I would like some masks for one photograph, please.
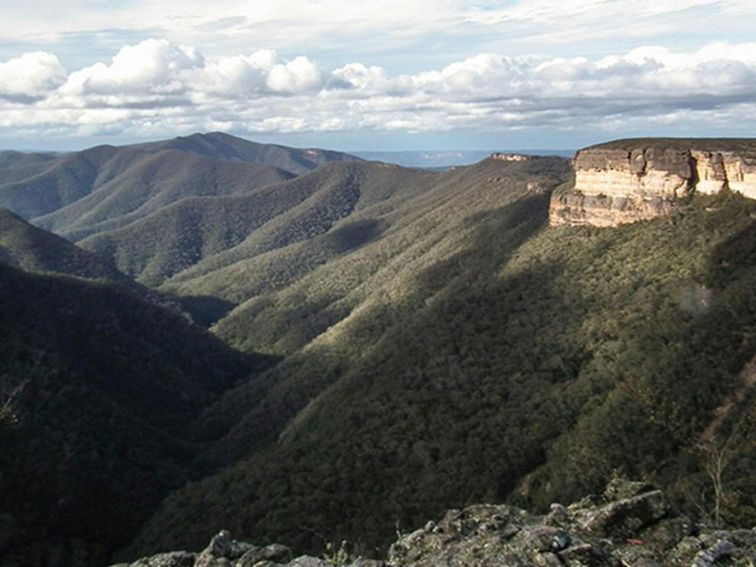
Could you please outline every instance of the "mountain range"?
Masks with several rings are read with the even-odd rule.
[[[687,195],[666,215],[617,227],[549,226],[552,196],[575,190],[572,164],[562,157],[497,154],[475,164],[441,171],[408,168],[323,150],[260,145],[216,132],[133,146],[95,148],[69,154],[0,153],[0,318],[4,335],[0,390],[9,399],[18,423],[2,432],[1,519],[10,535],[0,542],[0,553],[20,563],[36,549],[33,564],[100,564],[115,551],[120,559],[200,545],[222,528],[254,542],[281,541],[300,551],[318,551],[328,542],[347,540],[364,551],[381,550],[401,531],[413,530],[451,507],[508,501],[539,510],[598,491],[616,474],[652,480],[665,487],[677,506],[694,515],[708,514],[715,497],[707,469],[707,447],[729,447],[725,496],[717,502],[724,522],[745,523],[756,520],[756,449],[746,441],[756,428],[752,371],[756,343],[756,202],[732,191]]]
[[[355,155],[366,160],[387,162],[405,167],[431,169],[445,169],[458,166],[471,165],[489,157],[494,152],[490,150],[459,150],[455,151],[413,150],[406,151],[366,151],[350,152]],[[547,150],[528,149],[530,150],[509,150],[510,152],[527,155],[557,156],[567,158],[571,158],[576,151],[567,149]]]

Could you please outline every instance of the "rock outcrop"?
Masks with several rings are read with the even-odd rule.
[[[547,515],[533,515],[523,510],[505,505],[479,505],[448,512],[439,523],[430,522],[422,528],[401,537],[391,547],[385,561],[346,557],[320,558],[304,556],[292,560],[289,548],[278,545],[259,547],[234,540],[224,531],[215,536],[201,553],[174,552],[141,559],[127,567],[382,567],[570,566],[653,567],[671,566],[712,567],[716,565],[756,566],[756,529],[724,530],[697,525],[687,517],[674,514],[662,492],[644,483],[616,480],[609,484],[603,496],[588,498],[566,507],[555,503]]]
[[[615,226],[665,215],[673,211],[679,199],[693,193],[712,194],[725,190],[735,191],[756,200],[756,140],[701,139],[697,140],[667,139],[623,140],[594,146],[578,151],[573,161],[575,176],[575,186],[553,193],[549,220],[552,226],[573,225]]]
[[[514,153],[508,153],[496,152],[490,155],[493,160],[503,161],[520,162],[527,161],[531,159],[531,157],[527,155]]]

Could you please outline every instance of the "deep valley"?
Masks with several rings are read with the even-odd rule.
[[[392,542],[453,510],[480,504],[520,506],[538,514],[598,492],[618,476],[663,487],[671,511],[720,527],[751,527],[756,521],[756,143],[753,139],[628,139],[583,149],[574,158],[497,153],[477,163],[435,171],[361,159],[341,152],[259,144],[217,132],[130,146],[101,146],[70,153],[0,152],[0,393],[6,401],[0,432],[0,565],[103,565],[176,549],[200,550],[220,529],[258,545],[283,542],[297,553],[321,554],[344,540],[356,554],[383,558]]]

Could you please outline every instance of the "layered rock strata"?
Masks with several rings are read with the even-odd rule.
[[[658,139],[654,140],[625,140],[591,147],[578,151],[573,161],[575,176],[574,186],[553,193],[549,220],[552,226],[573,225],[615,226],[666,215],[675,209],[679,199],[695,193],[712,194],[727,190],[738,192],[749,198],[756,199],[756,140],[687,140]]]

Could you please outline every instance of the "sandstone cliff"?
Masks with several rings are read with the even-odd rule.
[[[756,529],[722,530],[697,525],[685,516],[674,515],[663,492],[643,483],[616,480],[610,483],[602,497],[588,498],[571,506],[552,505],[551,512],[544,516],[532,515],[523,510],[505,505],[479,505],[460,510],[452,510],[438,523],[430,522],[424,527],[400,538],[391,547],[385,561],[350,557],[342,548],[321,558],[304,556],[294,559],[289,549],[277,544],[260,547],[233,540],[225,530],[214,537],[207,548],[200,553],[172,552],[141,559],[127,567],[472,567],[495,566],[525,567],[533,565],[615,567],[627,566],[648,567],[674,566],[713,567],[717,565],[752,566],[756,563]]]
[[[677,206],[677,200],[693,193],[712,194],[725,190],[735,191],[756,200],[756,139],[700,139],[694,140],[672,139],[640,139],[616,141],[591,147],[578,151],[573,161],[575,176],[574,186],[555,192],[552,198],[549,223],[553,226],[587,224],[597,226],[615,226],[669,214]]]

